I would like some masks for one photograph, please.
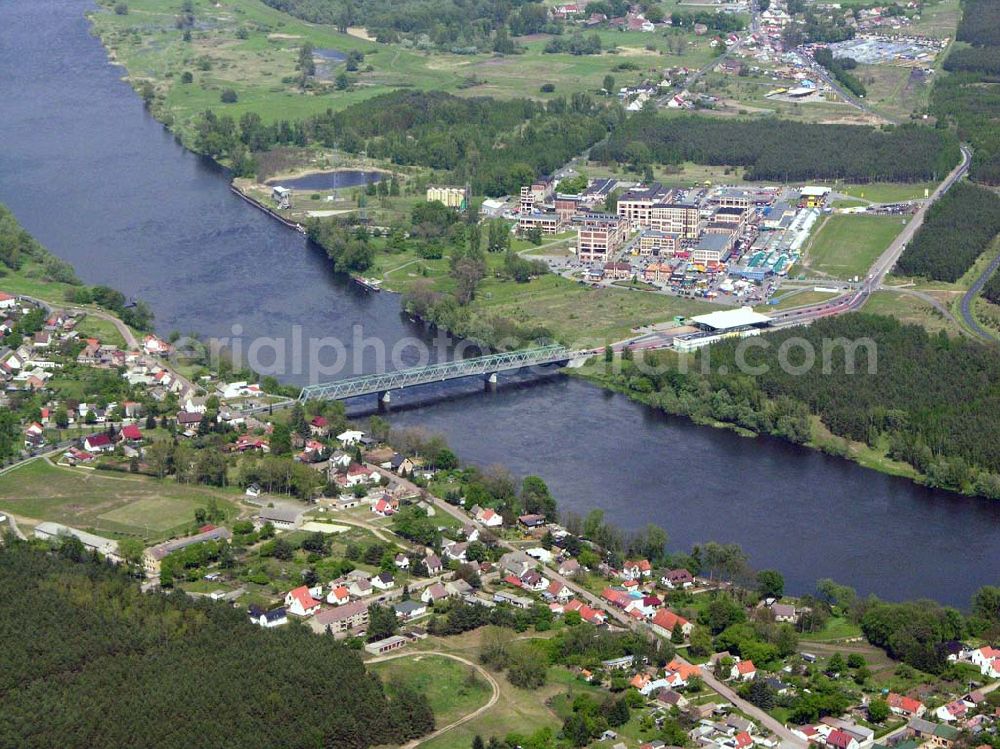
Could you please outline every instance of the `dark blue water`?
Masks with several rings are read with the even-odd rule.
[[[322,252],[229,193],[227,176],[213,165],[184,151],[146,112],[89,32],[83,14],[92,6],[79,0],[4,0],[0,10],[0,198],[43,243],[74,264],[87,282],[109,284],[152,303],[160,329],[228,336],[237,325],[245,337],[266,336],[286,340],[288,359],[293,359],[295,338],[335,336],[352,356],[349,371],[372,371],[382,351],[389,367],[418,361],[417,350],[400,344],[427,340],[426,332],[400,315],[397,296],[367,293],[332,273]],[[741,542],[755,566],[782,569],[793,591],[808,591],[818,577],[830,577],[891,599],[927,596],[964,606],[978,585],[1000,583],[1000,505],[929,490],[771,439],[750,440],[669,417],[583,383],[557,375],[540,384],[507,386],[489,395],[474,381],[400,397],[394,423],[440,430],[463,457],[483,464],[504,463],[520,474],[537,473],[548,481],[562,506],[580,513],[599,506],[615,521],[631,529],[653,521],[668,529],[674,549],[705,540]],[[287,379],[302,382],[306,377],[293,371]]]

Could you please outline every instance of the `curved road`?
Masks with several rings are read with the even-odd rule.
[[[402,658],[410,658],[424,656],[434,656],[448,658],[473,667],[482,675],[491,686],[492,694],[490,698],[483,706],[440,728],[425,736],[413,740],[402,746],[402,749],[411,749],[423,743],[431,740],[479,716],[490,709],[498,702],[500,695],[500,688],[496,678],[479,664],[460,656],[439,651],[419,651],[421,652],[400,653],[384,656],[380,656],[364,662],[367,665]]]
[[[983,273],[971,286],[962,298],[960,305],[960,312],[967,326],[980,338],[992,342],[996,341],[996,336],[983,328],[972,312],[972,306],[975,300],[991,277],[1000,267],[1000,254],[998,254]]]
[[[784,327],[808,323],[813,320],[845,313],[861,309],[871,294],[880,288],[885,275],[894,267],[903,251],[923,223],[927,210],[967,173],[971,162],[971,150],[965,146],[961,146],[962,161],[935,190],[933,194],[917,210],[911,220],[872,266],[867,277],[857,290],[822,304],[781,312],[772,316],[773,327]]]

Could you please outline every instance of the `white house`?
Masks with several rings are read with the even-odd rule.
[[[477,521],[487,527],[499,527],[503,525],[502,517],[491,508],[484,508],[476,516]]]
[[[338,606],[347,603],[350,599],[350,592],[347,587],[341,585],[332,587],[325,600],[330,604]]]
[[[0,291],[0,309],[13,309],[16,305],[16,298],[9,294]]]
[[[364,432],[353,430],[347,430],[337,435],[337,439],[345,446],[352,446],[358,444],[365,436]]]
[[[395,581],[393,576],[387,572],[383,572],[371,579],[371,586],[383,591],[391,589],[395,587]]]
[[[422,602],[429,604],[448,597],[448,592],[444,585],[439,582],[437,582],[425,588],[422,592],[420,598]]]
[[[98,433],[88,436],[84,441],[83,446],[86,451],[93,453],[110,452],[114,450],[114,443],[106,433]]]
[[[318,612],[321,606],[320,601],[316,600],[307,586],[301,586],[288,592],[285,597],[285,607],[289,613],[302,617],[311,616]]]
[[[272,628],[286,624],[288,620],[285,609],[281,607],[266,611],[257,607],[251,607],[249,614],[250,621],[255,624],[263,628]]]
[[[396,555],[394,559],[394,563],[397,568],[405,570],[409,569],[410,564],[409,557],[401,553]]]

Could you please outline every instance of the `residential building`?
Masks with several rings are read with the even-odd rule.
[[[387,638],[369,643],[364,646],[366,651],[374,655],[381,655],[401,648],[410,641],[406,638],[398,635],[394,635]]]
[[[308,586],[301,586],[288,592],[285,597],[285,607],[288,613],[298,616],[303,617],[311,616],[319,612],[321,606],[321,602],[313,597],[312,592]]]
[[[161,561],[169,554],[195,544],[211,541],[228,541],[233,537],[229,529],[207,526],[205,530],[197,534],[169,541],[150,547],[145,550],[143,559],[144,567],[148,574],[159,575]]]
[[[285,608],[281,607],[269,610],[265,610],[255,606],[251,606],[248,613],[251,622],[263,628],[272,628],[286,624],[288,621]]]
[[[468,193],[466,187],[444,186],[429,186],[426,191],[426,199],[428,202],[433,201],[439,201],[449,207],[463,210],[467,207],[468,197]]]
[[[368,604],[364,601],[354,601],[344,605],[323,610],[313,617],[312,621],[314,628],[321,632],[326,631],[326,627],[334,634],[339,634],[366,627],[369,621]]]

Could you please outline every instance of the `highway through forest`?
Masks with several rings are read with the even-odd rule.
[[[960,313],[968,328],[978,337],[984,340],[992,342],[996,341],[996,336],[983,328],[973,313],[972,308],[975,300],[994,273],[1000,269],[1000,253],[992,261],[983,273],[979,276],[962,297],[960,304]]]

